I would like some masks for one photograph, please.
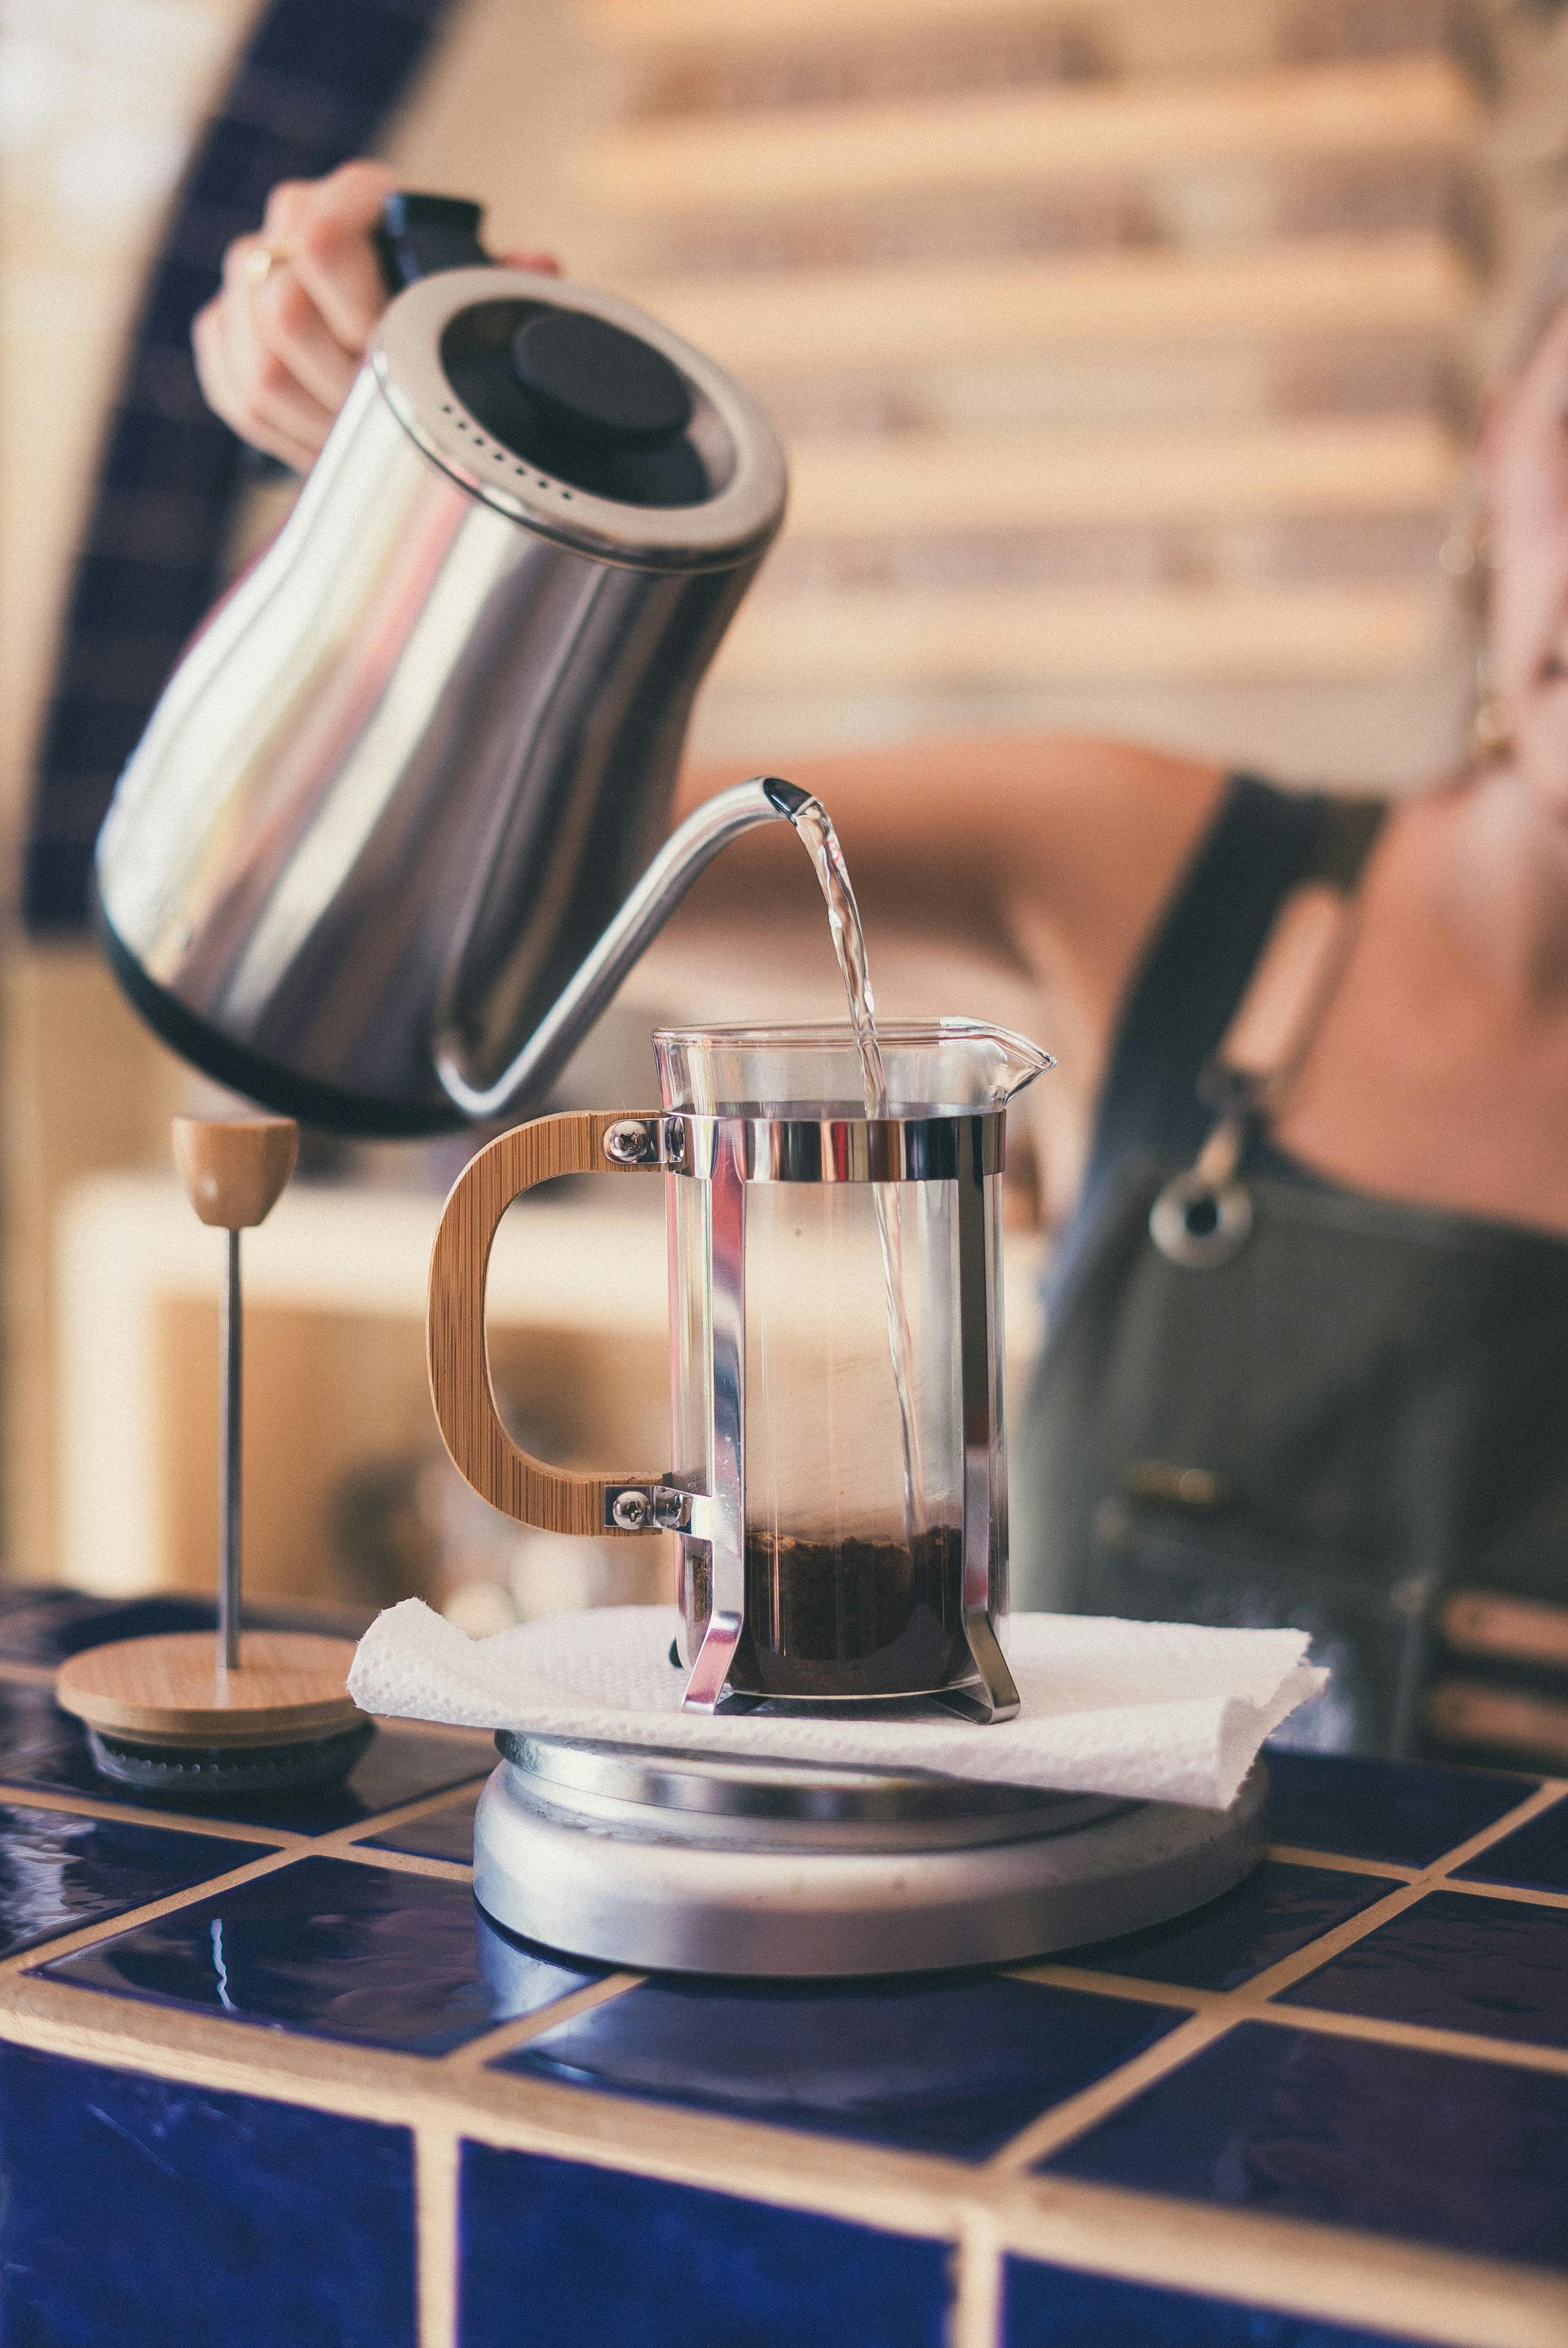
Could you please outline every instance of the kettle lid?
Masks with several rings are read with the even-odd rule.
[[[717,365],[630,304],[593,289],[522,271],[493,268],[449,271],[412,284],[384,313],[369,360],[385,397],[424,452],[471,491],[528,527],[595,552],[665,568],[704,568],[731,561],[768,542],[781,521],[787,484],[783,456],[769,421],[755,401]]]
[[[511,368],[520,388],[536,402],[548,421],[575,437],[617,448],[659,448],[684,434],[693,417],[692,396],[681,372],[652,345],[596,316],[567,309],[551,309],[532,314],[518,329],[510,345]]]

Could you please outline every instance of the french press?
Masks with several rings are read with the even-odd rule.
[[[972,1022],[880,1027],[889,1113],[866,1116],[857,1046],[850,1026],[669,1029],[654,1037],[664,1103],[659,1114],[582,1113],[542,1117],[503,1134],[474,1157],[449,1196],[433,1251],[428,1321],[429,1374],[437,1416],[453,1462],[485,1499],[521,1522],[595,1538],[669,1529],[679,1535],[681,1631],[672,1659],[686,1671],[686,1707],[766,1702],[821,1704],[931,1696],[981,1720],[1009,1718],[1018,1703],[997,1634],[1006,1618],[1007,1538],[1002,1386],[1000,1190],[1007,1099],[1052,1063],[1022,1037]],[[499,1415],[486,1362],[483,1299],[495,1229],[513,1199],[552,1175],[664,1173],[669,1232],[674,1463],[665,1473],[574,1474],[537,1461],[512,1441]]]

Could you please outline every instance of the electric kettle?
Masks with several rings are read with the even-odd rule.
[[[758,406],[714,363],[626,302],[577,283],[490,264],[478,240],[479,207],[407,193],[389,198],[379,249],[400,291],[384,314],[357,380],[283,531],[209,617],[172,676],[119,782],[96,851],[98,914],[111,964],[135,1004],[174,1049],[222,1082],[282,1113],[351,1135],[418,1136],[533,1105],[703,866],[738,832],[802,805],[806,794],[764,778],[720,794],[680,827],[658,854],[693,694],[782,519],[787,483],[781,449]]]

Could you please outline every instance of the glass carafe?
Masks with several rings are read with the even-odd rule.
[[[1006,1525],[1000,1266],[1000,1184],[1007,1099],[1051,1063],[1023,1038],[972,1022],[881,1026],[889,1110],[868,1118],[856,1041],[849,1026],[670,1029],[655,1035],[664,1106],[658,1116],[544,1117],[500,1137],[470,1163],[448,1201],[431,1273],[431,1378],[441,1429],[458,1466],[490,1500],[525,1521],[591,1535],[669,1529],[680,1535],[681,1662],[688,1705],[760,1701],[816,1704],[936,1696],[980,1718],[1006,1717],[1017,1704],[996,1634],[1006,1611]],[[571,1477],[527,1457],[500,1426],[484,1364],[482,1289],[490,1237],[510,1199],[548,1172],[664,1171],[670,1243],[673,1465],[660,1477]]]

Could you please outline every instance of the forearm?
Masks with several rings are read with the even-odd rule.
[[[1218,767],[1103,739],[1043,736],[923,739],[892,748],[838,751],[779,762],[788,778],[819,794],[832,815],[867,919],[961,939],[1027,964],[1071,992],[1094,1024],[1110,1016],[1149,932],[1218,801],[1225,778]],[[768,906],[802,884],[791,875],[789,847],[768,827],[727,853],[721,886],[728,904]],[[703,762],[684,775],[679,798],[682,811],[740,777],[738,762]]]
[[[890,747],[829,751],[783,759],[777,768],[786,778],[816,794],[829,808],[854,871],[857,887],[875,888],[942,870],[950,880],[985,890],[1024,842],[1031,820],[1044,745],[1038,739],[926,739]],[[739,763],[708,761],[687,767],[681,779],[676,813],[684,813],[740,776]]]
[[[939,888],[996,911],[1022,897],[1074,922],[1093,917],[1099,900],[1119,888],[1160,897],[1209,818],[1224,779],[1216,767],[1099,738],[1037,735],[924,738],[892,747],[831,751],[780,762],[787,778],[818,794],[832,815],[859,891]],[[707,762],[687,767],[677,796],[680,813],[740,777],[739,761]]]

